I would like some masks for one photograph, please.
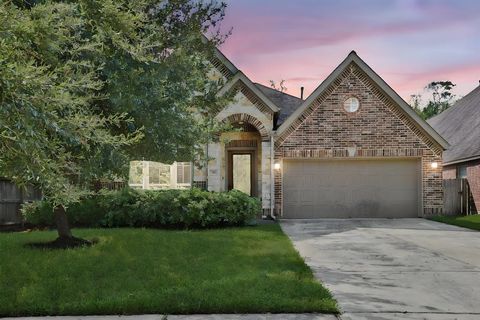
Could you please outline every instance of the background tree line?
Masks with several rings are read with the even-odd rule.
[[[429,95],[426,105],[422,105],[422,96],[419,94],[415,94],[411,95],[410,104],[413,109],[425,120],[439,114],[447,109],[454,104],[455,100],[455,95],[450,91],[457,85],[449,81],[434,81],[429,83],[425,88]]]

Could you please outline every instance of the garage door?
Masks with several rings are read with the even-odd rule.
[[[284,218],[388,218],[417,217],[419,211],[420,165],[418,160],[343,160],[329,161],[307,160],[285,160],[283,167],[283,199]]]

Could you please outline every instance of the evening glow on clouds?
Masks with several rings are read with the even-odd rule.
[[[353,50],[408,102],[411,94],[422,94],[426,84],[432,81],[449,80],[457,84],[453,92],[459,96],[465,95],[479,84],[480,76],[480,0],[227,0],[228,5],[222,29],[232,30],[232,34],[220,49],[229,59],[253,81],[268,85],[270,80],[286,80],[287,93],[298,96],[302,85],[307,97],[332,71]]]

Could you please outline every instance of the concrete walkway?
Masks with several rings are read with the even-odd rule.
[[[460,319],[471,320],[480,318],[480,232],[470,230],[422,219],[373,219],[341,220],[331,219],[310,221],[282,221],[281,226],[317,277],[331,290],[344,313],[339,317],[345,320],[370,319],[431,319],[435,320]]]

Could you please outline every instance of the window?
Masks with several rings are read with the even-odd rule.
[[[148,171],[149,169],[149,183],[150,185],[167,186],[170,184],[170,165],[162,164],[164,163],[154,162],[149,162]]]
[[[143,173],[143,162],[141,161],[132,161],[130,162],[129,181],[129,185],[132,186],[140,186],[142,185]]]
[[[344,101],[344,110],[350,113],[356,112],[359,108],[360,102],[359,104],[359,100],[355,97],[350,97]]]
[[[458,166],[457,169],[457,178],[467,178],[467,166],[463,165],[462,166]]]
[[[131,161],[130,165],[129,186],[144,189],[170,189],[191,187],[191,162],[175,162],[171,165],[157,162],[147,161]]]
[[[149,183],[150,185],[155,184],[160,184],[160,175],[161,169],[158,163],[152,162],[149,163],[148,172]]]
[[[177,184],[186,184],[190,185],[191,181],[191,163],[189,162],[178,162],[176,163],[177,167]]]

